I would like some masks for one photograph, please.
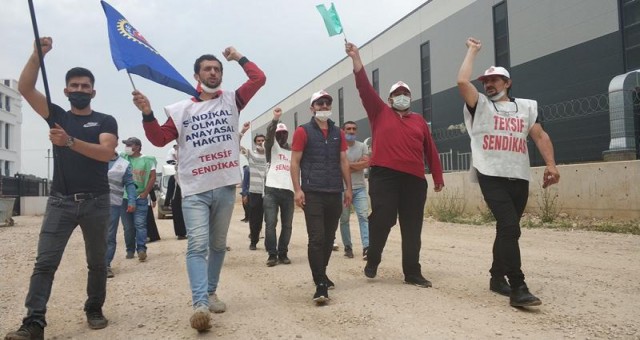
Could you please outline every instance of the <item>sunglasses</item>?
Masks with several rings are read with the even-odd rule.
[[[323,105],[327,105],[328,106],[332,104],[332,100],[330,99],[324,98],[320,98],[314,102],[314,105],[323,106]]]

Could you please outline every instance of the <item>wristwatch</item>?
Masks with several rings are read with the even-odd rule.
[[[68,138],[65,144],[65,146],[70,148],[71,147],[73,146],[75,142],[75,138],[71,136],[68,136]]]

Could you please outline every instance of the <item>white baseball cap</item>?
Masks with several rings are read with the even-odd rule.
[[[318,99],[323,97],[327,97],[332,100],[332,97],[324,90],[320,90],[320,91],[313,93],[310,100],[310,105],[312,106],[314,102]]]
[[[478,81],[484,82],[484,81],[486,77],[496,75],[503,76],[510,79],[510,73],[503,67],[495,66],[491,66],[486,70],[482,76],[478,77]]]
[[[283,131],[288,132],[286,125],[283,123],[278,123],[276,128],[276,132],[278,132]]]
[[[389,94],[393,93],[395,90],[401,87],[405,88],[406,89],[410,92],[411,92],[411,90],[407,84],[401,81],[398,81],[398,82],[392,85],[390,89]]]

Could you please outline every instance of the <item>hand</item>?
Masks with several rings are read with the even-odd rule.
[[[57,123],[55,123],[55,127],[51,128],[49,134],[49,138],[52,143],[53,144],[57,146],[66,146],[69,136],[63,128]]]
[[[138,199],[147,199],[148,195],[148,193],[144,193],[144,192],[140,194],[139,194],[137,198]]]
[[[131,206],[132,205],[128,205],[126,211],[127,213],[131,213],[135,212],[136,208],[135,205]]]
[[[242,196],[242,203],[245,205],[249,203],[249,197],[247,196]]]
[[[238,52],[234,47],[230,46],[231,47],[227,47],[222,53],[225,58],[229,61],[233,60],[237,61],[241,59],[244,56]]]
[[[296,205],[304,209],[305,203],[305,196],[303,191],[301,190],[295,192],[295,196],[294,197]]]
[[[156,201],[152,201],[152,205],[151,203],[152,208],[155,208],[157,204],[157,202]]]
[[[469,47],[467,48],[476,52],[480,51],[480,50],[482,46],[481,41],[472,37],[469,37],[466,42],[466,46]]]
[[[281,108],[280,107],[276,107],[273,112],[273,120],[277,120],[279,121],[282,114],[283,113]]]
[[[136,90],[132,92],[134,105],[144,114],[149,116],[152,112],[150,103],[147,97],[139,91],[137,90]]]
[[[358,47],[355,44],[348,42],[346,43],[345,44],[345,51],[349,57],[354,58],[352,59],[359,58],[360,58],[359,51]]]
[[[352,203],[352,195],[353,197],[352,189],[348,189],[344,191],[343,200],[343,206],[346,207],[350,207]]]
[[[249,121],[244,123],[241,131],[241,134],[244,134],[248,129],[249,131],[250,126],[250,122]]]
[[[50,51],[52,50],[52,38],[50,37],[41,37],[40,40],[41,49],[43,57]],[[37,50],[37,46],[35,42],[34,43],[34,54],[36,57],[38,53]]]
[[[437,192],[441,192],[444,186],[444,184],[435,184],[434,191]]]
[[[552,166],[546,166],[543,177],[543,188],[546,188],[551,185],[555,184],[559,182],[560,176],[559,172],[555,166],[551,165]]]

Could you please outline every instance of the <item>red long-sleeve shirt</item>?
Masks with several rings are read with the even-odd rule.
[[[249,79],[235,91],[236,103],[239,111],[243,109],[249,101],[266,82],[266,77],[262,70],[253,62],[249,61],[242,66]],[[155,118],[144,118],[143,119],[143,126],[147,139],[155,146],[162,147],[174,140],[178,137],[178,132],[174,123],[171,117],[161,126]],[[216,100],[216,97],[210,100]]]
[[[426,121],[421,115],[414,113],[402,116],[397,113],[382,100],[370,83],[364,67],[360,71],[354,72],[356,85],[371,126],[373,143],[370,165],[384,167],[419,177],[424,179],[424,162],[427,162],[435,184],[444,184],[442,168],[437,150]]]

